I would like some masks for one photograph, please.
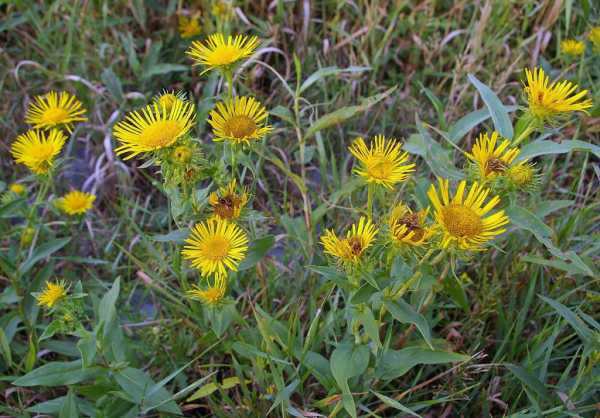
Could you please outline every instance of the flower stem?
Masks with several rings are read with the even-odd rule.
[[[367,206],[368,218],[372,220],[373,210],[373,203],[374,185],[372,184],[368,184],[368,193]]]

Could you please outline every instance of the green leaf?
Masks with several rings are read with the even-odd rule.
[[[359,105],[343,107],[325,115],[315,121],[305,134],[305,139],[312,137],[317,132],[333,126],[338,125],[343,122],[366,110],[378,102],[384,99],[393,93],[397,87],[395,86],[382,93],[363,99],[363,103]]]
[[[301,85],[299,90],[299,94],[301,94],[309,87],[313,84],[322,79],[328,76],[340,74],[345,73],[357,73],[371,70],[371,67],[351,66],[343,69],[334,66],[321,68],[309,76]]]
[[[120,291],[120,279],[117,278],[109,290],[104,295],[101,300],[98,308],[99,320],[99,324],[103,329],[103,334],[105,337],[111,332],[112,324],[116,317],[116,309],[115,305]]]
[[[488,109],[494,124],[496,130],[504,137],[508,139],[513,139],[513,127],[506,107],[502,103],[495,93],[487,86],[480,81],[472,74],[468,74],[469,81],[475,86]]]
[[[357,345],[346,343],[342,343],[333,351],[330,361],[330,366],[333,376],[342,392],[342,402],[345,409],[352,417],[356,418],[356,407],[347,381],[351,378],[362,374],[367,369],[369,360],[369,348],[365,345]]]
[[[395,409],[400,410],[413,416],[422,418],[421,416],[410,409],[406,407],[397,401],[393,399],[372,390],[370,391],[374,394],[387,405]]]
[[[183,228],[176,230],[172,231],[167,234],[156,234],[149,236],[150,240],[158,242],[173,242],[179,244],[183,244],[185,240],[190,234],[190,228]]]
[[[123,92],[122,85],[120,79],[116,75],[111,68],[106,68],[101,75],[101,79],[103,83],[106,87],[108,91],[113,97],[115,101],[119,103],[123,101]]]
[[[482,108],[466,115],[457,121],[450,129],[448,133],[449,139],[454,143],[458,143],[470,130],[490,118],[490,113],[488,108]],[[518,106],[505,106],[506,112],[513,112],[517,110]]]
[[[48,363],[40,367],[13,381],[13,385],[26,387],[33,386],[57,386],[70,385],[84,381],[93,378],[100,370],[96,367],[92,367],[83,369],[81,360],[77,360],[70,362],[54,362]]]
[[[518,378],[527,388],[534,391],[537,395],[546,400],[549,400],[550,398],[545,386],[540,380],[527,370],[520,366],[512,364],[505,364],[505,366],[508,370],[512,372],[514,376]]]
[[[567,140],[559,142],[555,142],[551,140],[538,140],[523,146],[523,147],[516,161],[523,161],[544,155],[561,154],[576,151],[591,152],[598,158],[600,158],[600,146],[579,140]]]
[[[75,396],[73,390],[70,389],[65,397],[61,408],[59,412],[59,418],[79,418],[79,413],[77,405]]]
[[[379,349],[382,345],[379,339],[379,325],[372,312],[370,308],[366,307],[362,307],[361,309],[352,309],[353,318],[361,323],[368,337],[375,343]]]
[[[9,367],[12,367],[12,356],[10,347],[8,339],[5,333],[3,328],[0,325],[0,353]]]
[[[248,253],[245,258],[240,264],[238,270],[243,271],[251,268],[255,266],[267,253],[271,249],[275,242],[274,236],[270,235],[265,236],[260,238],[252,241],[250,245]]]
[[[416,346],[406,348],[399,350],[389,350],[384,353],[378,364],[376,373],[379,378],[386,380],[394,379],[403,375],[415,366],[419,364],[429,364],[427,365],[460,362],[464,362],[470,360],[469,356],[456,353],[439,350],[433,350],[426,348]]]
[[[167,74],[173,72],[180,72],[187,71],[190,67],[183,65],[179,64],[163,63],[159,63],[161,64],[156,64],[152,66],[143,73],[143,78],[149,78],[156,75],[160,75]]]
[[[173,397],[163,386],[151,393],[150,391],[156,384],[148,374],[138,369],[128,367],[113,374],[118,384],[134,403],[143,407],[146,412],[155,408],[161,412],[181,415],[181,411],[175,402],[171,398]]]
[[[433,348],[430,328],[424,316],[414,310],[414,308],[402,299],[398,299],[394,301],[388,300],[383,301],[386,308],[395,319],[402,323],[414,324],[421,334],[429,347]]]
[[[87,332],[77,343],[77,348],[81,354],[81,356],[83,367],[89,367],[93,365],[96,354],[97,348],[95,334]]]
[[[59,413],[64,403],[67,396],[66,395],[61,397],[55,398],[48,401],[42,402],[27,408],[26,411],[38,414],[53,415]],[[82,414],[88,416],[93,417],[97,417],[96,411],[93,405],[89,402],[84,399],[77,398],[75,397],[77,404],[78,408]]]
[[[23,262],[19,268],[22,274],[24,274],[30,270],[37,262],[48,257],[59,250],[63,248],[72,238],[61,238],[52,240],[41,245],[34,250],[30,257],[29,257]]]
[[[580,337],[584,341],[589,344],[594,342],[594,336],[593,332],[580,317],[564,305],[557,301],[543,296],[542,295],[538,295],[542,300],[548,304],[564,319],[570,324]]]

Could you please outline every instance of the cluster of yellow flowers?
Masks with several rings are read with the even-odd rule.
[[[519,190],[532,186],[536,180],[534,165],[527,160],[516,161],[521,151],[514,143],[495,132],[482,132],[469,152],[465,153],[473,181],[461,180],[451,197],[449,179],[437,178],[437,186],[432,184],[427,193],[431,206],[414,212],[404,201],[394,204],[380,224],[373,223],[373,186],[380,185],[391,192],[398,183],[408,180],[416,165],[408,162],[408,154],[401,151],[401,144],[394,139],[387,139],[381,135],[376,136],[368,148],[363,138],[357,138],[348,149],[359,162],[354,172],[363,178],[368,187],[367,217],[363,216],[347,231],[345,236],[337,236],[333,230],[326,230],[320,239],[325,253],[334,258],[337,264],[350,268],[357,266],[363,261],[367,250],[375,243],[380,231],[384,230],[385,237],[382,244],[407,249],[425,247],[456,251],[482,251],[485,244],[504,232],[509,220],[503,209],[495,210],[501,206],[500,196],[492,194],[501,179]],[[566,81],[550,83],[542,68],[526,70],[526,82],[524,89],[528,102],[528,113],[539,123],[547,122],[557,117],[576,111],[586,112],[592,105],[591,100],[583,98],[588,94],[585,90],[578,92],[576,84]]]
[[[568,56],[577,57],[581,56],[585,53],[586,45],[584,41],[570,38],[561,41],[560,46],[560,52]],[[600,27],[593,27],[587,36],[592,45],[592,50],[596,53],[600,53]]]
[[[197,37],[202,34],[201,14],[202,14],[200,10],[195,10],[187,14],[179,13],[178,26],[180,37],[184,39],[189,39]],[[230,1],[224,0],[217,0],[212,2],[210,9],[211,15],[216,19],[217,27],[218,27],[227,22],[234,16],[234,10],[233,5]],[[205,26],[210,26],[213,22],[205,22]]]
[[[212,209],[212,215],[206,220],[195,225],[186,241],[182,254],[200,273],[205,282],[188,291],[188,295],[212,306],[219,304],[225,296],[228,273],[237,271],[238,264],[246,257],[249,239],[246,232],[236,223],[249,200],[248,189],[238,186],[235,163],[233,158],[232,165],[232,177],[228,183],[209,195],[207,202]],[[193,42],[187,52],[196,66],[204,66],[202,74],[212,70],[219,71],[228,85],[228,94],[225,100],[216,104],[215,109],[210,112],[207,122],[212,128],[214,142],[227,142],[233,157],[238,149],[261,139],[273,129],[266,122],[268,115],[266,108],[253,97],[233,95],[233,71],[240,62],[252,55],[258,44],[258,37],[241,35],[233,37],[218,33],[210,36],[205,42],[197,41]],[[114,136],[120,143],[116,150],[117,155],[123,156],[125,160],[141,155],[150,155],[160,160],[165,155],[177,162],[186,164],[191,163],[193,154],[197,151],[190,133],[196,119],[195,106],[182,93],[165,92],[142,110],[130,112],[114,129]]]
[[[34,97],[27,110],[25,119],[26,123],[32,125],[32,129],[18,136],[11,146],[11,153],[16,163],[23,164],[36,175],[43,177],[49,177],[52,173],[56,159],[62,150],[68,138],[63,129],[70,135],[73,131],[73,123],[87,121],[85,109],[80,101],[73,95],[67,92],[59,92],[51,91],[47,94]],[[73,190],[56,201],[56,206],[68,215],[76,215],[85,213],[90,209],[96,197],[89,193]],[[10,191],[19,195],[25,193],[26,189],[22,184],[12,184]]]

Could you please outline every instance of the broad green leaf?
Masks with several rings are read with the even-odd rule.
[[[520,366],[512,364],[505,364],[505,367],[512,372],[514,376],[518,378],[527,388],[534,391],[537,395],[546,400],[550,399],[549,395],[545,386],[539,379],[530,372],[524,368]]]
[[[42,402],[32,406],[26,409],[26,411],[38,414],[54,415],[59,413],[64,403],[67,396],[66,395],[61,397],[55,398],[48,401]],[[80,398],[76,398],[77,405],[80,412],[84,415],[91,417],[96,417],[96,411],[93,405],[89,401]]]
[[[70,389],[65,397],[61,408],[59,412],[59,418],[79,418],[79,413],[77,405],[76,398],[72,389]]]
[[[322,79],[328,76],[335,75],[343,73],[356,73],[361,72],[368,71],[372,68],[370,67],[351,66],[346,68],[341,69],[332,65],[331,67],[327,67],[321,68],[313,73],[304,81],[300,87],[299,92],[301,94],[309,87],[313,84]]]
[[[448,136],[452,142],[457,143],[472,129],[483,122],[490,118],[490,113],[487,107],[471,112],[460,119],[449,129]],[[506,112],[513,112],[517,110],[518,106],[505,106]]]
[[[406,348],[399,350],[389,350],[384,353],[377,366],[377,374],[380,379],[389,380],[402,376],[418,364],[429,364],[427,365],[469,361],[471,357],[461,354],[439,350],[433,350],[426,348],[416,346]]]
[[[143,77],[145,78],[149,78],[156,75],[160,75],[167,74],[173,72],[181,72],[189,70],[189,67],[185,65],[177,64],[164,63],[160,63],[152,66],[144,72]]]
[[[99,318],[99,323],[103,325],[103,333],[106,337],[110,332],[112,327],[112,323],[116,316],[116,309],[115,305],[120,291],[120,280],[118,277],[114,282],[110,289],[105,293],[101,300],[98,308]]]
[[[388,300],[383,301],[386,308],[395,319],[402,323],[414,324],[422,335],[428,346],[433,349],[430,327],[424,316],[419,313],[409,304],[402,299],[398,299],[394,301]]]
[[[185,240],[190,234],[190,228],[183,228],[176,230],[172,231],[167,234],[155,234],[149,236],[150,240],[158,242],[173,242],[179,244],[183,244]]]
[[[315,121],[307,131],[305,135],[305,139],[312,137],[317,132],[330,127],[335,126],[351,118],[360,113],[365,111],[372,106],[390,95],[398,88],[395,86],[381,93],[362,100],[364,102],[359,105],[343,107],[325,115]]]
[[[361,323],[368,337],[375,343],[378,348],[382,346],[382,345],[379,339],[379,325],[372,312],[370,308],[366,307],[362,307],[361,309],[354,309],[352,312],[354,319]]]
[[[19,269],[21,272],[23,274],[27,272],[39,261],[48,257],[59,250],[63,248],[72,238],[61,238],[48,241],[36,248],[31,255],[21,265]]]
[[[472,74],[468,74],[469,81],[475,86],[488,109],[496,129],[502,136],[509,139],[513,139],[513,127],[507,110],[495,93],[487,86],[480,81]]]
[[[70,385],[84,381],[92,378],[98,373],[99,369],[95,367],[83,369],[81,360],[69,362],[54,362],[48,363],[36,369],[17,379],[12,383],[16,386],[57,386]]]
[[[130,397],[132,401],[147,411],[151,410],[155,408],[161,412],[181,415],[181,411],[175,402],[171,399],[172,397],[166,389],[162,387],[151,394],[150,391],[156,384],[149,375],[141,370],[129,367],[119,371],[114,374],[115,379],[124,392]]]
[[[271,249],[275,242],[274,236],[270,235],[267,235],[260,238],[253,240],[250,244],[248,252],[245,259],[240,263],[238,270],[243,271],[251,268],[255,266],[267,253]]]
[[[538,140],[523,146],[523,147],[516,161],[522,161],[545,155],[560,154],[576,151],[590,152],[594,154],[596,158],[600,158],[600,146],[579,140],[567,140],[559,142],[555,142],[551,140]]]
[[[369,361],[369,349],[367,345],[357,345],[346,343],[342,343],[333,351],[330,361],[330,366],[333,376],[342,392],[342,402],[345,409],[351,416],[356,417],[356,407],[347,382],[350,378],[361,375],[367,369]]]
[[[81,354],[82,364],[83,362],[83,367],[89,367],[93,365],[96,354],[97,347],[95,335],[92,333],[86,332],[84,336],[77,342],[77,348]]]

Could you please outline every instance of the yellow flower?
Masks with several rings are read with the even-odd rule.
[[[230,36],[226,38],[223,34],[219,33],[209,36],[205,43],[195,40],[186,52],[194,61],[194,65],[201,65],[206,67],[201,74],[214,69],[222,71],[228,71],[238,62],[252,55],[259,42],[258,38],[254,36],[238,35],[234,37]]]
[[[574,39],[566,39],[561,42],[560,47],[560,51],[565,54],[573,56],[579,56],[584,54],[585,50],[585,43]]]
[[[477,165],[480,174],[480,178],[485,181],[505,172],[520,152],[519,148],[515,147],[509,147],[510,141],[505,139],[496,147],[499,137],[499,133],[495,131],[489,137],[487,133],[481,133],[471,151],[471,153],[466,153],[466,156]]]
[[[371,221],[365,217],[360,217],[358,224],[353,224],[351,229],[347,233],[345,238],[340,238],[331,230],[327,230],[320,240],[324,248],[324,252],[336,258],[343,263],[349,263],[356,264],[360,261],[361,257],[364,253],[372,244],[378,231]]]
[[[96,198],[96,196],[92,194],[75,190],[68,193],[61,198],[57,199],[56,205],[60,210],[69,215],[77,215],[85,213],[91,209]]]
[[[186,292],[187,296],[193,299],[197,299],[207,306],[213,307],[219,305],[224,299],[227,288],[227,280],[226,276],[220,275],[216,275],[210,284],[210,279],[207,287],[200,287],[196,285],[193,286],[193,289]]]
[[[595,27],[590,30],[588,37],[588,38],[592,44],[594,52],[599,53],[600,53],[600,27]]]
[[[273,130],[271,126],[265,124],[268,114],[265,107],[258,101],[251,97],[243,96],[217,103],[216,110],[212,110],[209,114],[210,118],[207,122],[213,127],[214,141],[220,141],[227,140],[233,143],[238,144],[244,143],[249,144],[250,140],[258,140]]]
[[[201,34],[201,29],[200,25],[199,20],[196,16],[189,17],[183,16],[179,16],[179,32],[181,37],[185,39],[194,37]]]
[[[587,90],[583,90],[577,93],[578,86],[566,80],[549,84],[549,78],[544,72],[542,68],[534,68],[533,72],[526,68],[526,72],[527,84],[523,87],[528,98],[529,110],[533,116],[543,121],[569,112],[580,111],[587,113],[586,109],[592,107],[592,99],[581,100],[587,95]]]
[[[119,122],[114,129],[114,135],[122,144],[116,148],[117,155],[130,154],[123,158],[127,160],[139,154],[159,150],[170,146],[190,130],[195,120],[195,106],[190,102],[176,101],[168,111],[164,106],[160,106],[156,103],[147,106],[140,111],[134,111],[129,113],[124,121]]]
[[[241,211],[246,205],[248,201],[248,195],[246,189],[243,187],[241,192],[237,193],[236,188],[237,184],[235,178],[226,186],[220,188],[218,192],[212,192],[209,197],[209,204],[213,207],[214,215],[220,219],[229,220],[237,219],[240,215]]]
[[[54,158],[59,154],[67,138],[63,132],[55,129],[47,133],[37,130],[30,130],[24,134],[19,135],[11,147],[11,153],[16,162],[25,165],[33,172],[37,174],[46,174],[52,167],[54,162]]]
[[[360,137],[354,140],[348,150],[361,162],[360,168],[354,168],[355,173],[359,175],[365,179],[367,183],[373,183],[381,185],[391,190],[395,184],[406,180],[415,169],[415,163],[408,163],[408,152],[401,152],[401,143],[393,139],[387,139],[382,135],[376,135],[372,142],[370,148],[368,148],[363,138]]]
[[[36,296],[38,306],[45,306],[48,308],[52,308],[62,299],[67,295],[67,289],[63,280],[55,283],[49,282],[46,283],[46,288]]]
[[[34,237],[35,233],[35,229],[30,227],[27,227],[22,230],[20,238],[20,243],[22,246],[26,246],[30,244],[32,241]]]
[[[163,90],[163,92],[154,98],[154,102],[158,104],[160,107],[164,107],[167,112],[170,112],[173,106],[177,102],[186,102],[186,94],[180,91],[176,93],[177,92],[167,90]]]
[[[484,243],[505,232],[502,227],[510,221],[502,210],[488,216],[484,216],[500,203],[499,197],[495,196],[483,205],[490,192],[477,182],[472,185],[466,197],[464,195],[467,181],[461,181],[452,200],[449,196],[449,181],[438,177],[439,192],[432,183],[428,191],[429,198],[434,208],[437,226],[442,232],[441,248],[455,247],[464,250],[481,250]]]
[[[9,185],[9,191],[17,195],[20,195],[25,193],[26,192],[26,188],[23,184],[17,183],[13,183]]]
[[[536,179],[536,174],[533,165],[526,162],[523,162],[516,165],[509,167],[506,171],[506,175],[513,184],[518,187],[522,188],[526,188],[534,184]]]
[[[36,129],[49,129],[63,125],[70,134],[72,131],[73,123],[87,121],[85,114],[86,110],[75,96],[67,92],[60,92],[50,91],[48,94],[34,97],[33,101],[28,108],[25,118],[25,122],[32,125]]]
[[[246,234],[240,227],[233,223],[216,218],[213,218],[194,226],[190,235],[187,239],[182,254],[186,259],[190,260],[193,267],[198,268],[201,272],[202,276],[209,276],[213,274],[226,276],[227,270],[236,271],[240,261],[244,259],[246,255],[248,247],[248,238]]]
[[[431,234],[431,229],[423,224],[429,212],[429,208],[415,213],[406,205],[402,203],[397,203],[393,208],[388,219],[388,225],[391,241],[397,245],[407,244],[413,246],[420,246],[426,243]]]

